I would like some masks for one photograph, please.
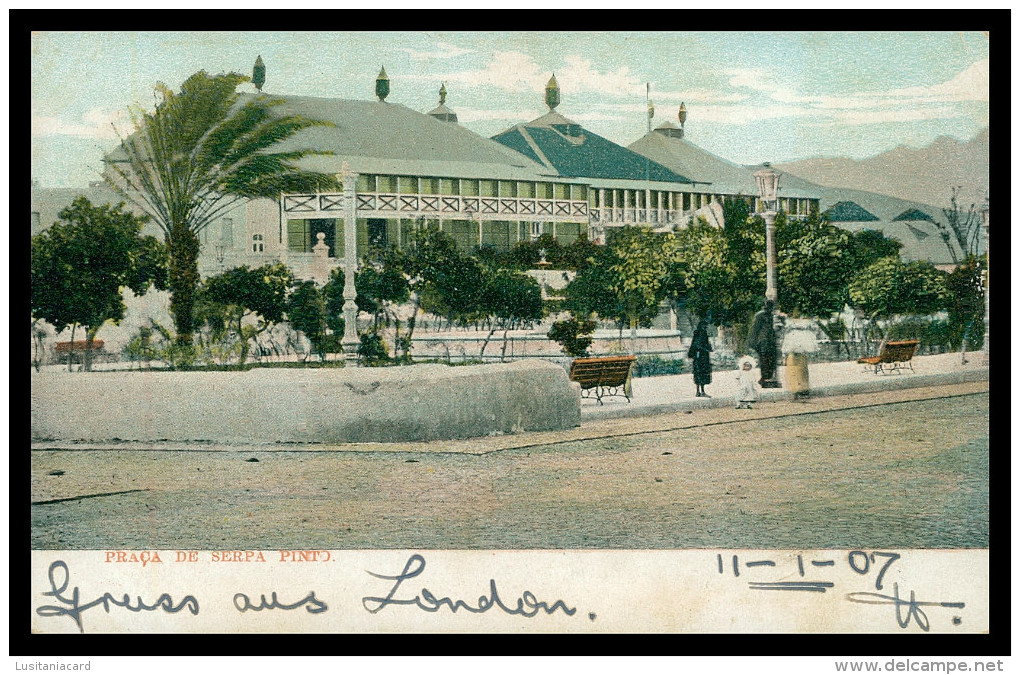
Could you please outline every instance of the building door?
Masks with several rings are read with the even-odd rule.
[[[370,218],[367,223],[368,227],[368,232],[369,246],[375,248],[385,248],[388,244],[387,231],[386,227],[387,223],[386,219],[376,219]]]

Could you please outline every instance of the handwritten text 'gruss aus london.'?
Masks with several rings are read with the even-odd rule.
[[[716,574],[746,583],[749,592],[788,592],[822,594],[835,589],[836,583],[824,578],[827,573],[845,565],[871,587],[844,593],[844,600],[859,605],[887,605],[893,612],[879,611],[875,619],[886,622],[892,617],[901,630],[914,626],[926,632],[932,627],[928,614],[932,609],[954,610],[944,618],[959,628],[964,602],[922,598],[899,582],[888,583],[886,574],[904,562],[901,553],[857,550],[844,555],[821,558],[787,552],[773,556],[748,559],[746,554],[717,554],[714,566]],[[516,594],[501,593],[495,577],[462,595],[476,599],[468,600],[430,588],[416,580],[426,571],[426,557],[416,553],[409,556],[399,572],[388,573],[366,570],[366,594],[361,599],[362,610],[372,614],[399,612],[405,607],[429,613],[483,614],[490,611],[528,619],[557,614],[570,618],[578,614],[576,605],[564,599],[541,599],[528,589]],[[83,614],[100,606],[107,614],[116,609],[132,613],[153,612],[200,614],[200,602],[194,593],[177,594],[151,592],[150,596],[116,592],[95,592],[83,599],[79,585],[72,585],[70,567],[62,560],[55,560],[48,566],[48,589],[41,594],[55,603],[38,606],[35,613],[43,617],[67,617],[84,633]],[[287,550],[279,551],[171,551],[105,551],[104,563],[147,566],[174,563],[224,562],[229,563],[313,563],[336,562],[336,555],[326,550]],[[336,609],[337,601],[316,590],[286,591],[271,588],[233,592],[231,604],[238,613],[300,610],[316,616]],[[595,612],[580,613],[594,623]],[[785,566],[791,566],[791,573],[782,572]]]

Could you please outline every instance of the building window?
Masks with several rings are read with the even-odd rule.
[[[264,238],[262,234],[252,234],[252,253],[264,253]]]
[[[400,176],[398,182],[399,192],[402,194],[418,194],[419,189],[418,186],[418,181],[417,177]]]
[[[583,200],[587,199],[588,193],[588,187],[585,185],[573,185],[570,187],[571,199],[576,200]]]
[[[518,196],[524,198],[535,198],[535,184],[531,182],[518,182]]]
[[[335,257],[336,233],[336,219],[308,219],[306,220],[287,220],[287,241],[288,251],[299,253],[313,253],[313,247],[318,241],[317,235],[320,231],[325,234],[324,243],[329,247],[328,256]]]
[[[562,183],[555,183],[555,198],[564,200],[569,198],[569,185]]]
[[[438,178],[430,177],[424,177],[420,179],[421,189],[421,193],[424,194],[435,195],[440,194],[440,181]]]
[[[378,178],[378,191],[382,193],[396,193],[398,186],[398,180],[396,176],[386,175],[380,175]]]
[[[459,179],[454,179],[445,178],[441,180],[441,194],[453,196],[459,194]]]
[[[536,239],[542,234],[543,224],[539,222],[532,222],[530,225],[530,235],[531,239]]]
[[[499,197],[504,198],[511,198],[517,196],[517,184],[513,181],[499,181]]]
[[[357,192],[376,192],[375,175],[367,174],[359,174],[357,178],[356,185]]]
[[[496,180],[480,180],[480,193],[482,197],[496,197]]]
[[[479,181],[474,179],[461,179],[461,194],[465,196],[478,196],[479,192]]]
[[[544,199],[552,199],[554,196],[554,187],[552,183],[538,183],[538,197]]]

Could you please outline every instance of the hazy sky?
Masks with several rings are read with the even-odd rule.
[[[129,108],[153,106],[153,86],[160,81],[176,89],[191,73],[236,71],[249,75],[256,56],[261,55],[268,69],[264,90],[269,93],[373,100],[375,77],[383,64],[392,82],[389,100],[425,112],[437,105],[439,84],[446,82],[448,103],[465,126],[486,137],[545,113],[544,87],[553,71],[562,90],[558,112],[617,143],[628,145],[647,131],[646,82],[655,106],[654,127],[666,119],[675,122],[681,100],[688,108],[687,139],[707,150],[742,164],[823,156],[869,157],[899,145],[924,146],[942,134],[967,140],[988,124],[988,37],[979,32],[902,32],[828,33],[811,32],[539,33],[426,32],[414,33],[133,32],[39,33],[32,37],[32,177],[46,186],[82,186],[98,178],[102,155],[118,142],[111,124],[130,132]]]

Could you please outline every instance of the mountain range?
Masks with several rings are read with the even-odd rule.
[[[804,159],[775,165],[777,169],[821,185],[873,192],[940,207],[949,207],[953,187],[959,187],[959,207],[965,211],[972,203],[980,205],[988,189],[989,173],[989,152],[988,127],[966,142],[949,136],[940,136],[927,146],[920,148],[898,147],[870,158],[858,160],[844,157]]]

